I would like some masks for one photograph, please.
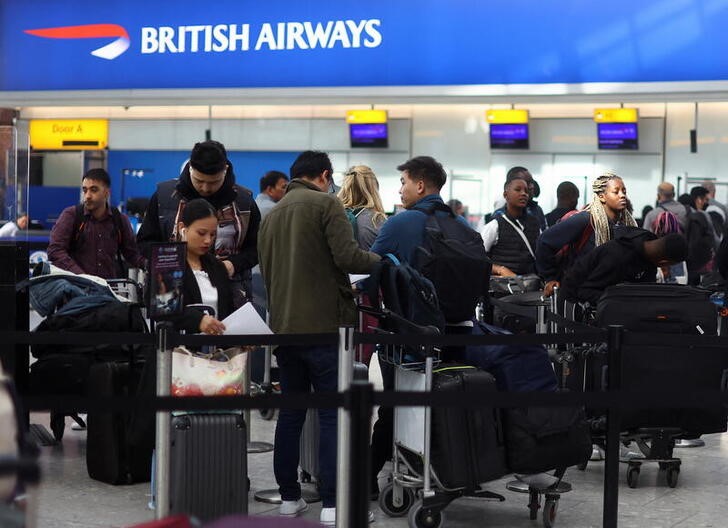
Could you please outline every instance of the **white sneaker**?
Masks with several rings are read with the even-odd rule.
[[[320,516],[320,523],[325,526],[336,526],[336,507],[329,507],[327,508],[322,508]],[[368,522],[370,523],[374,522],[374,516],[373,512],[369,511],[368,514]]]
[[[592,461],[603,461],[604,459],[604,453],[602,449],[598,446],[597,445],[593,445],[593,450],[589,460]]]
[[[308,509],[308,504],[301,497],[296,501],[282,501],[282,502],[279,508],[279,512],[281,516],[296,516]]]
[[[633,459],[640,458],[639,454],[629,450],[628,447],[621,443],[620,444],[620,462],[628,462]]]

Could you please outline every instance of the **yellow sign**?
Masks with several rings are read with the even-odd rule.
[[[638,122],[638,110],[635,108],[603,108],[594,110],[594,121],[598,123],[634,123]]]
[[[347,122],[351,124],[370,124],[387,123],[387,111],[383,110],[353,110],[351,111],[347,111],[346,116]]]
[[[108,148],[108,120],[103,119],[91,120],[42,120],[31,120],[29,129],[31,148],[35,150],[96,150]]]
[[[529,114],[528,110],[506,109],[508,110],[490,110],[486,111],[486,119],[489,124],[524,124],[528,123]]]

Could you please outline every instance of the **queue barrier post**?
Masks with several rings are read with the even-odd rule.
[[[616,406],[611,406],[607,412],[607,429],[605,453],[603,524],[604,528],[617,528],[618,522],[619,468],[621,417],[621,410]],[[608,337],[607,341],[608,357],[607,386],[610,394],[615,394],[621,389],[622,359],[622,345],[624,333],[624,327],[620,325],[609,325],[608,330]]]

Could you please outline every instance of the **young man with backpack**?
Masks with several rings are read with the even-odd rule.
[[[110,187],[110,177],[104,169],[96,168],[86,172],[82,179],[82,203],[64,209],[51,231],[48,252],[49,261],[55,266],[74,273],[95,275],[105,279],[126,277],[122,256],[128,266],[142,268],[146,265],[144,259],[138,250],[135,237],[128,217],[109,205]]]
[[[447,176],[441,164],[430,156],[418,156],[397,167],[401,174],[400,196],[405,211],[391,217],[382,227],[370,251],[382,255],[393,254],[400,260],[414,267],[434,284],[447,325],[455,326],[471,319],[480,296],[487,292],[490,266],[480,235],[468,225],[463,217],[455,215],[443,201],[439,193],[446,181]]]
[[[443,201],[439,193],[446,181],[446,172],[438,161],[428,156],[418,156],[396,167],[401,173],[400,197],[405,210],[391,217],[383,225],[370,251],[383,256],[390,254],[415,270],[406,269],[404,275],[415,273],[413,281],[423,280],[418,271],[433,283],[445,323],[445,333],[472,333],[472,320],[479,297],[487,292],[490,266],[480,235],[468,225],[464,218],[456,215]],[[379,418],[375,424],[372,439],[371,499],[378,495],[377,475],[392,454],[393,412],[391,408],[379,407]],[[384,389],[394,389],[394,374],[392,366],[381,362]],[[443,350],[443,357],[462,361],[465,349]],[[403,295],[424,289],[410,284]],[[422,309],[427,304],[423,298]],[[426,315],[428,310],[418,310]],[[412,321],[421,325],[424,321]]]

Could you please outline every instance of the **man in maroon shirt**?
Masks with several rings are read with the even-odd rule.
[[[68,207],[63,210],[51,232],[48,253],[49,261],[57,267],[79,274],[84,273],[106,278],[125,278],[122,262],[122,255],[128,266],[143,268],[146,262],[137,249],[136,240],[128,217],[117,210],[109,207],[108,201],[110,194],[110,177],[104,169],[90,169],[82,179],[82,204]]]

